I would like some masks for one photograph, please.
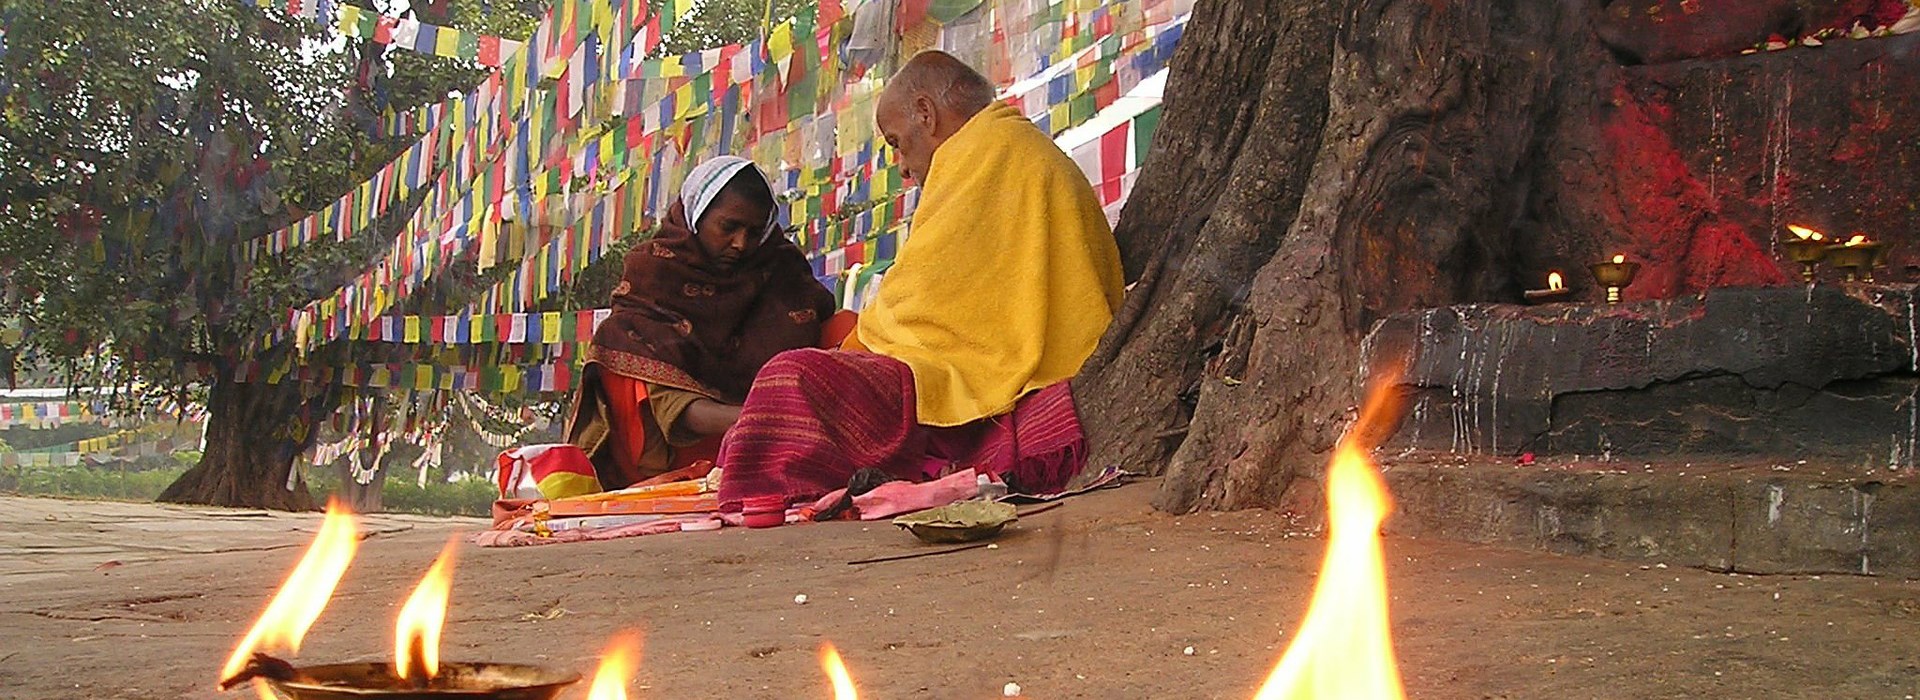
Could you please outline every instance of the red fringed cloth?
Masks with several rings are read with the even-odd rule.
[[[737,511],[745,498],[779,495],[794,504],[845,487],[855,471],[871,467],[911,481],[926,481],[968,467],[999,476],[1014,492],[1057,493],[1085,465],[1085,441],[1068,384],[1062,382],[1023,397],[1010,413],[955,427],[935,428],[917,423],[914,382],[909,366],[891,358],[867,353],[805,349],[778,354],[763,367],[745,402],[739,422],[725,436],[718,464],[723,468],[719,499],[722,511]]]

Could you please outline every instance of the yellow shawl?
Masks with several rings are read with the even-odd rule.
[[[997,103],[975,115],[935,153],[907,239],[847,345],[897,359],[911,367],[916,387],[918,423],[933,426],[954,426],[1009,412],[1020,397],[1072,377],[1094,349],[1122,299],[1123,281],[1117,246],[1098,200],[1081,169],[1044,134],[1012,107]]]

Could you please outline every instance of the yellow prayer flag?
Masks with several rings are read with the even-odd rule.
[[[429,365],[417,367],[415,375],[415,384],[414,388],[420,390],[425,390],[434,388],[438,368]]]
[[[499,224],[490,216],[485,219],[479,230],[479,250],[477,258],[477,270],[484,270],[493,266],[498,258],[498,248]]]
[[[691,83],[679,87],[675,92],[676,103],[678,107],[676,119],[686,119],[692,116],[696,108],[704,109],[704,103],[697,104],[693,97],[693,91]]]
[[[542,316],[542,343],[549,344],[558,344],[561,339],[561,314],[557,312],[544,312]]]
[[[501,368],[503,382],[502,391],[508,393],[517,392],[521,387],[521,372],[519,368],[515,366],[505,366]]]
[[[351,4],[344,4],[339,7],[338,27],[344,36],[360,38],[359,28],[361,9]]]
[[[778,61],[786,58],[792,55],[794,51],[792,26],[790,22],[781,24],[773,30],[768,39],[767,45],[773,60]]]
[[[421,318],[417,316],[409,316],[405,317],[405,325],[403,333],[403,340],[407,343],[416,343],[420,342],[421,330]]]
[[[1057,134],[1065,130],[1069,126],[1070,116],[1069,106],[1066,102],[1051,107],[1049,111],[1050,116],[1049,121],[1049,125],[1053,133]]]
[[[458,51],[460,31],[449,27],[441,27],[436,33],[436,44],[434,48],[435,55],[443,57],[458,57]]]

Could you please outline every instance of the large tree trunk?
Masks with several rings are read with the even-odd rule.
[[[209,392],[206,443],[200,462],[169,486],[157,500],[166,502],[292,510],[313,510],[316,505],[303,479],[291,474],[295,458],[312,443],[318,418],[325,415],[337,398],[331,390],[299,382],[268,383],[234,381],[231,367],[222,366]]]
[[[1582,2],[1529,0],[1215,0],[1198,9],[1173,65],[1163,130],[1118,228],[1130,272],[1141,273],[1122,314],[1076,384],[1097,463],[1168,473],[1156,505],[1172,511],[1266,505],[1316,497],[1297,480],[1314,478],[1350,418],[1360,384],[1359,339],[1381,313],[1404,308],[1519,295],[1512,262],[1530,242],[1517,237],[1540,144],[1535,130],[1552,110],[1560,63],[1591,60],[1596,44],[1584,40]],[[1188,133],[1223,124],[1227,135]]]
[[[1301,0],[1297,2],[1208,2],[1198,5],[1181,44],[1166,98],[1168,108],[1142,176],[1124,209],[1117,230],[1129,279],[1136,282],[1100,349],[1082,371],[1074,389],[1092,419],[1084,421],[1096,462],[1155,469],[1171,454],[1192,414],[1200,362],[1219,347],[1231,319],[1244,310],[1254,272],[1272,255],[1296,209],[1323,131],[1332,47],[1334,0]]]

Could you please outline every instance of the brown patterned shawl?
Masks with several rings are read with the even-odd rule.
[[[712,267],[695,238],[683,204],[676,198],[655,237],[626,253],[622,281],[614,289],[612,313],[595,332],[589,359],[614,373],[648,382],[693,391],[730,404],[742,403],[756,373],[770,358],[783,351],[818,345],[822,324],[834,311],[833,295],[816,280],[802,252],[784,236],[773,236],[727,273]]]

